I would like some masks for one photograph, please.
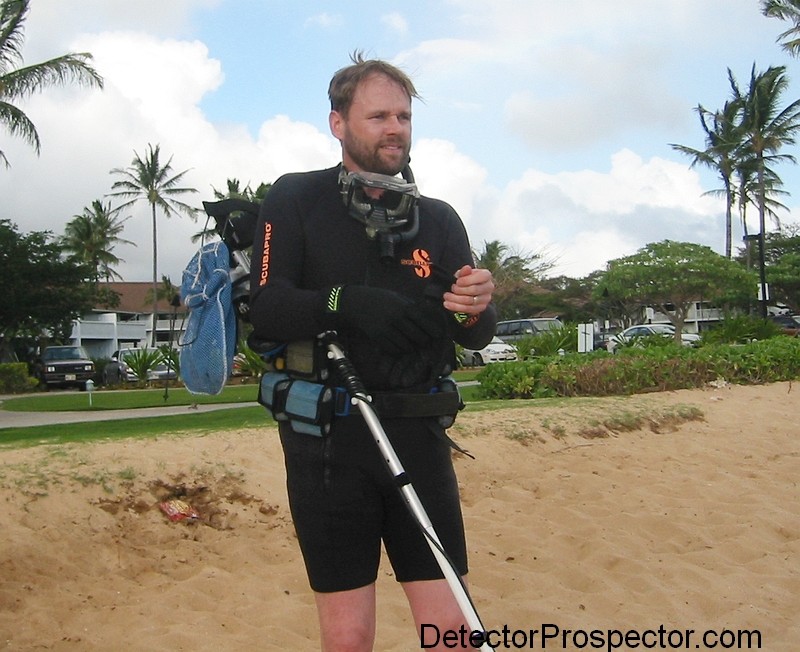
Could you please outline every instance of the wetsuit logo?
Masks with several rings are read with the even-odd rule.
[[[403,263],[413,266],[416,275],[421,278],[428,278],[431,274],[431,261],[429,253],[423,249],[418,248],[413,251],[412,256],[413,260],[409,261],[404,260]]]
[[[259,281],[259,286],[263,286],[267,283],[269,275],[270,257],[270,251],[272,227],[271,223],[266,223],[265,226],[262,258],[261,263],[261,271]]]

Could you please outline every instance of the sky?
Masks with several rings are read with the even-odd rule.
[[[0,218],[14,221],[21,232],[48,230],[62,236],[65,224],[96,200],[118,205],[121,200],[109,197],[117,168],[126,168],[153,143],[196,192],[181,199],[198,207],[234,178],[243,186],[275,181],[283,173],[329,167],[341,161],[340,146],[328,130],[327,83],[355,49],[398,65],[411,76],[423,100],[414,102],[412,166],[421,193],[448,201],[462,216],[474,250],[498,239],[514,253],[542,256],[555,265],[549,274],[581,278],[651,243],[667,239],[703,244],[724,253],[724,200],[706,193],[722,186],[712,171],[690,167],[690,159],[671,148],[670,143],[705,148],[695,106],[718,110],[730,96],[728,69],[745,89],[753,67],[786,66],[790,82],[784,105],[800,97],[800,61],[790,58],[775,41],[788,24],[761,16],[759,0],[410,0],[399,4],[292,0],[33,0],[25,27],[24,62],[31,65],[68,52],[90,52],[105,89],[50,88],[17,104],[36,125],[42,145],[39,157],[28,144],[0,130],[0,146],[12,167],[0,170]],[[128,218],[121,236],[137,245],[119,245],[113,252],[123,260],[115,269],[127,282],[152,278],[151,218],[148,204],[140,202],[121,213]],[[158,215],[159,271],[177,285],[197,246],[189,241],[205,221]],[[787,163],[776,168],[789,192],[781,222],[797,222],[800,215],[800,168]],[[734,223],[733,246],[741,246],[742,226]]]

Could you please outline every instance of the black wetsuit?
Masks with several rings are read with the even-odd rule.
[[[368,238],[364,224],[349,215],[339,193],[339,168],[283,176],[272,186],[262,204],[253,249],[251,273],[250,319],[258,339],[281,342],[313,338],[326,329],[325,304],[332,285],[365,285],[394,290],[415,301],[431,298],[441,304],[441,294],[450,288],[455,270],[473,263],[469,240],[460,218],[447,203],[424,197],[419,200],[418,230],[412,239],[396,242],[391,259],[382,256],[377,240]],[[407,513],[362,418],[357,413],[351,416],[334,419],[330,435],[324,438],[296,433],[284,422],[280,428],[286,461],[290,504],[312,587],[318,591],[336,591],[360,587],[375,580],[382,537],[399,581],[439,578],[441,574],[418,529]],[[466,555],[455,474],[450,459],[450,449],[435,418],[394,418],[381,421],[444,545],[462,573],[466,573]],[[480,316],[468,318],[447,314],[449,336],[411,354],[412,358],[430,362],[410,386],[392,387],[385,372],[392,358],[361,332],[338,331],[338,338],[368,390],[427,390],[437,381],[428,374],[454,368],[454,341],[468,348],[482,348],[493,336],[497,313],[491,304]]]

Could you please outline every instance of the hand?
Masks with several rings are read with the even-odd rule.
[[[415,303],[395,291],[365,286],[349,285],[331,289],[327,296],[326,319],[334,330],[347,329],[357,330],[386,352],[395,355],[412,351],[436,338],[444,335],[446,327],[440,308],[427,301]]]
[[[491,272],[486,269],[476,269],[466,265],[455,273],[456,279],[449,292],[445,292],[443,296],[443,304],[446,309],[452,312],[458,312],[476,316],[485,310],[491,301],[495,287]]]

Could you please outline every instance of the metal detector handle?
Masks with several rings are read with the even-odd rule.
[[[367,394],[353,367],[338,344],[329,340],[327,344],[330,358],[354,404],[358,406],[389,469],[410,510],[424,532],[426,541],[447,581],[471,632],[485,633],[485,629],[460,577],[447,556],[424,508],[382,426]],[[493,648],[484,640],[480,648],[483,652],[493,652]]]

